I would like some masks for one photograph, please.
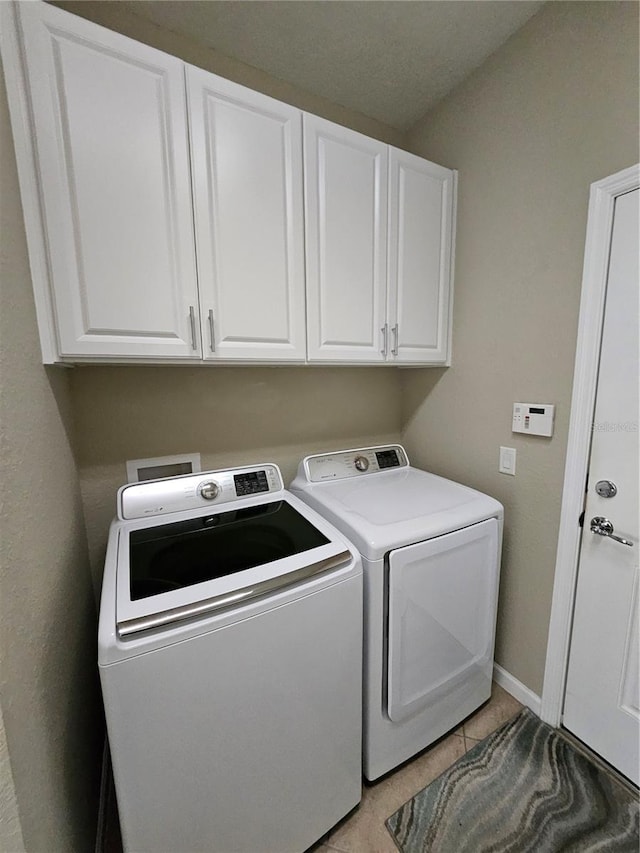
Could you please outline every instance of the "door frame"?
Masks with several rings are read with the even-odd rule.
[[[640,187],[640,163],[591,184],[589,202],[582,285],[569,429],[551,612],[540,716],[544,721],[555,727],[561,725],[566,679],[582,529],[577,522],[583,509],[585,489],[591,445],[592,422],[596,396],[601,340],[604,317],[614,206],[617,197]]]

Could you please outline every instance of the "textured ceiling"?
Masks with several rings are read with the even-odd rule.
[[[485,60],[544,4],[525,0],[333,0],[163,0],[121,0],[132,11],[165,28],[184,34],[226,55],[242,61],[309,92],[403,130],[413,125],[423,114]]]

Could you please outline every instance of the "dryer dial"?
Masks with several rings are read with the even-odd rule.
[[[198,492],[203,499],[207,500],[214,500],[219,495],[221,490],[219,484],[214,481],[204,481],[198,485]]]

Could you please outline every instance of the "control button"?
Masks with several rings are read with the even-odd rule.
[[[198,485],[198,492],[203,499],[207,500],[214,500],[220,493],[220,486],[214,481],[205,481]]]
[[[362,472],[366,471],[369,467],[369,462],[367,458],[360,455],[355,458],[354,463],[357,470]]]

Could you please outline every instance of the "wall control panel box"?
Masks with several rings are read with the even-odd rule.
[[[523,433],[540,436],[545,436],[549,437],[553,435],[555,406],[553,404],[531,403],[513,403],[512,432]]]
[[[201,460],[200,453],[180,454],[163,457],[157,457],[133,460],[127,460],[126,464],[127,472],[127,480],[128,484],[150,480],[197,473],[201,471]]]

